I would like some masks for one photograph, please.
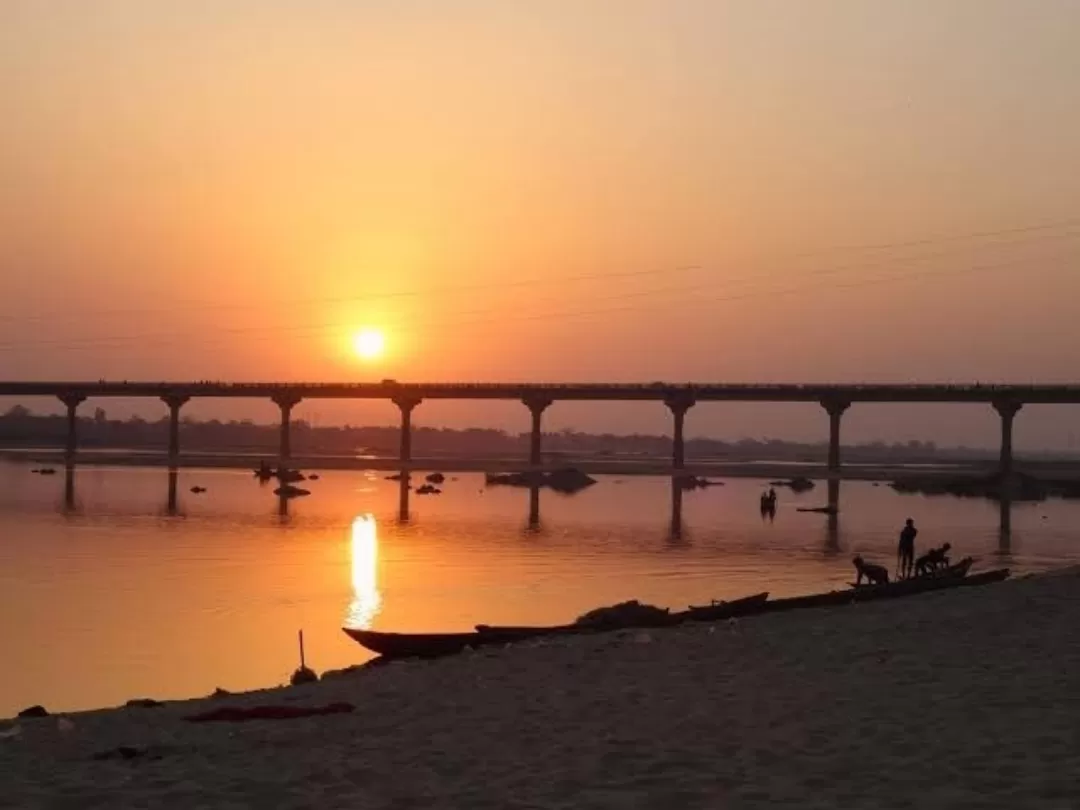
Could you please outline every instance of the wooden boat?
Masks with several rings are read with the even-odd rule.
[[[858,602],[897,598],[951,588],[977,586],[1005,580],[1011,575],[1009,569],[999,569],[972,575],[967,573],[973,561],[968,559],[932,575],[875,586],[863,586],[817,594],[770,600],[767,592],[713,605],[692,607],[685,611],[670,614],[670,621],[665,621],[663,627],[691,621],[713,621],[804,608],[847,605]],[[417,634],[384,632],[344,628],[345,633],[364,647],[388,659],[413,658],[432,658],[458,654],[467,648],[512,643],[540,636],[592,633],[621,628],[571,624],[542,627],[477,625],[475,632]]]
[[[674,615],[684,621],[716,621],[748,615],[761,611],[768,599],[769,591],[756,594],[729,601],[716,602],[707,606],[691,606],[685,611]]]
[[[474,632],[454,633],[392,633],[350,628],[343,628],[344,632],[362,646],[388,659],[413,658],[434,658],[457,654],[469,647],[477,647],[520,640],[520,636],[510,633],[487,633],[483,634]]]
[[[476,625],[477,633],[497,633],[525,638],[547,635],[561,635],[591,633],[625,629],[640,629],[672,626],[688,621],[713,621],[744,615],[749,611],[757,610],[768,598],[768,592],[764,592],[725,602],[716,602],[707,606],[692,606],[687,610],[669,614],[666,619],[649,622],[637,622],[621,626],[578,624],[547,626],[508,626]]]
[[[802,608],[834,606],[876,600],[897,598],[958,587],[971,587],[1003,581],[1009,577],[1010,569],[998,569],[971,575],[967,573],[973,561],[969,558],[936,574],[888,583],[883,585],[866,585],[838,591],[772,600],[766,603],[761,612],[774,612]]]

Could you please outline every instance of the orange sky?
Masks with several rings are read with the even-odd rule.
[[[849,2],[578,0],[574,2],[264,0],[176,3],[7,0],[0,9],[0,350],[4,377],[567,380],[1076,380],[1076,301],[1080,295],[1080,6],[1067,2]],[[990,441],[995,420],[966,410],[885,410],[850,420],[856,434]],[[818,435],[822,415],[765,408],[711,409],[691,419],[692,433]],[[651,409],[566,406],[551,412],[557,427],[663,431],[667,421]],[[428,420],[524,427],[525,417],[511,408],[438,405]],[[1018,422],[1019,440],[1049,446],[1066,439],[1074,412],[1053,408],[1047,417]],[[362,364],[349,352],[351,332],[367,324],[385,330],[389,352],[379,364]],[[307,415],[330,421],[392,418],[377,407],[320,405]]]

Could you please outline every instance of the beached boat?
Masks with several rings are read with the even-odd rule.
[[[483,634],[475,632],[455,633],[394,633],[348,628],[343,628],[344,632],[362,646],[388,659],[395,658],[435,658],[457,654],[470,647],[474,648],[486,645],[504,643],[520,640],[520,635],[516,634],[489,633]]]
[[[498,633],[507,636],[515,635],[521,638],[549,635],[561,635],[591,633],[627,629],[641,629],[673,626],[688,621],[707,621],[724,619],[744,615],[748,611],[757,610],[768,598],[768,591],[734,600],[714,603],[707,606],[692,606],[687,610],[667,614],[649,621],[634,621],[619,625],[579,623],[550,626],[526,626],[476,625],[477,633]]]
[[[345,633],[366,648],[386,658],[433,658],[457,654],[468,648],[512,643],[542,636],[583,634],[643,627],[671,626],[693,621],[714,621],[796,609],[848,605],[858,602],[897,598],[951,588],[976,586],[1002,581],[1010,575],[1009,569],[999,569],[972,575],[967,573],[973,561],[968,559],[935,574],[881,585],[854,587],[837,591],[771,600],[767,592],[708,606],[692,606],[687,610],[670,614],[663,622],[617,626],[578,624],[532,627],[477,625],[475,632],[414,634],[408,633],[392,633],[344,628]]]
[[[855,586],[844,590],[772,600],[765,604],[761,612],[773,612],[803,608],[834,606],[862,602],[898,598],[958,587],[971,587],[1003,581],[1009,577],[1010,569],[999,569],[969,575],[968,570],[973,562],[970,558],[932,575],[893,582],[887,584]]]
[[[685,621],[717,621],[749,615],[760,611],[766,603],[769,596],[768,591],[733,600],[716,602],[706,606],[690,606],[687,610],[674,614],[675,618]]]

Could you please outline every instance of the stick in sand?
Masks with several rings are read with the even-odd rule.
[[[290,681],[291,685],[298,685],[318,681],[318,675],[306,666],[303,633],[301,628],[298,633],[300,656],[300,666],[292,675]]]

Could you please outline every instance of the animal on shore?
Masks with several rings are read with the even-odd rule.
[[[853,563],[857,572],[856,587],[860,586],[865,575],[868,584],[889,584],[889,577],[887,569],[883,566],[867,562],[860,556],[854,556]]]
[[[951,548],[951,543],[946,543],[939,548],[932,549],[917,559],[915,563],[915,572],[916,576],[925,575],[933,572],[941,568],[947,568],[949,565],[949,560],[948,553]]]

